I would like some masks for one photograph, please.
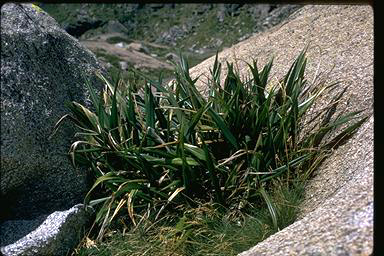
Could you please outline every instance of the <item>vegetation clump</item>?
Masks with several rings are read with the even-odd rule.
[[[92,110],[76,102],[70,102],[68,106],[71,113],[59,119],[56,130],[64,119],[69,119],[80,129],[69,151],[73,165],[88,167],[94,178],[94,184],[86,196],[85,203],[93,206],[98,210],[92,230],[97,230],[96,239],[100,241],[117,228],[128,237],[126,251],[161,253],[172,252],[176,255],[206,255],[210,253],[217,255],[234,255],[289,224],[293,222],[303,183],[324,157],[329,150],[338,146],[364,122],[366,118],[351,122],[359,112],[333,117],[338,102],[345,91],[334,97],[328,106],[304,122],[305,115],[319,96],[334,87],[337,83],[326,85],[323,80],[309,84],[304,75],[307,60],[304,49],[277,85],[270,88],[268,80],[273,61],[268,62],[260,71],[256,61],[249,65],[251,77],[242,81],[231,63],[227,63],[228,74],[221,85],[221,67],[217,55],[208,83],[209,95],[206,99],[196,88],[197,79],[190,78],[188,62],[181,55],[181,63],[176,66],[173,87],[162,86],[161,77],[158,81],[146,80],[139,86],[129,80],[117,79],[112,83],[99,74],[106,86],[99,95],[89,86],[93,106]],[[331,131],[348,122],[347,127],[330,139],[324,140]],[[260,232],[249,241],[245,241],[238,235],[241,230],[245,235],[256,230]],[[140,241],[139,237],[147,239],[140,249],[133,243]],[[309,134],[301,134],[304,123],[311,128]]]

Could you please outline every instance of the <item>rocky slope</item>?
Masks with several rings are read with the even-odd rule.
[[[267,29],[285,20],[288,16],[301,7],[297,5],[251,4],[40,4],[40,7],[54,17],[68,33],[78,38],[85,45],[94,52],[108,68],[137,69],[151,76],[156,76],[162,71],[167,77],[172,73],[173,67],[170,61],[176,61],[179,50],[188,57],[191,67],[217,52],[247,38],[256,33]]]

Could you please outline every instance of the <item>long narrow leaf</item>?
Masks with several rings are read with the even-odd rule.
[[[224,136],[228,141],[229,143],[233,145],[235,149],[239,148],[235,137],[231,132],[228,127],[225,123],[223,119],[214,111],[210,108],[208,108],[208,112],[209,114],[215,122],[220,130],[221,130]]]
[[[260,191],[261,194],[267,205],[269,213],[270,213],[274,227],[275,230],[278,230],[277,214],[276,210],[269,197],[264,188],[265,187],[261,187],[259,191]]]

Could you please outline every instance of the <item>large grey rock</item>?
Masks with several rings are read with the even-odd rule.
[[[67,255],[71,248],[76,246],[84,231],[83,227],[87,225],[93,210],[90,208],[86,208],[81,203],[65,211],[56,211],[47,216],[42,216],[34,220],[18,220],[8,221],[0,227],[1,239],[1,244],[7,244],[1,247],[0,251],[5,256],[28,255]],[[23,236],[23,229],[26,227],[30,227],[33,231],[26,236]],[[20,237],[16,242],[11,242]]]
[[[274,65],[272,69],[272,83],[286,73],[291,63],[305,46],[310,43],[307,53],[308,61],[306,76],[311,80],[318,74],[328,74],[327,82],[338,81],[342,82],[331,93],[324,95],[314,109],[322,108],[335,94],[350,86],[340,102],[335,115],[364,109],[364,114],[370,116],[368,120],[348,142],[337,149],[321,164],[307,187],[304,201],[300,207],[300,216],[296,222],[247,251],[240,254],[241,256],[262,255],[371,255],[373,248],[373,119],[373,109],[373,12],[371,6],[359,6],[327,5],[315,6],[307,5],[289,17],[286,22],[254,36],[230,48],[219,53],[219,61],[225,64],[225,61],[233,62],[242,75],[249,75],[246,62],[251,63],[253,59],[258,59],[258,63],[264,64],[274,55]],[[191,76],[195,77],[201,73],[209,74],[209,68],[213,66],[214,56],[190,69]],[[205,80],[201,79],[198,84],[201,91],[206,92]],[[224,64],[223,71],[227,69]]]
[[[83,171],[73,169],[67,156],[68,150],[74,135],[74,128],[68,124],[64,125],[52,139],[48,138],[59,118],[68,112],[63,103],[72,100],[87,103],[88,93],[85,89],[85,79],[90,79],[91,83],[96,84],[100,82],[95,76],[94,72],[100,70],[96,57],[76,40],[59,27],[55,20],[39,9],[34,7],[30,4],[9,4],[1,6],[1,170],[0,225],[8,225],[10,221],[26,221],[32,225],[20,225],[18,231],[9,229],[2,229],[1,237],[8,237],[12,232],[13,239],[8,239],[6,244],[14,242],[26,235],[44,221],[44,217],[55,211],[65,210],[83,201],[84,196],[88,189],[87,177]],[[2,246],[7,245],[2,242]]]

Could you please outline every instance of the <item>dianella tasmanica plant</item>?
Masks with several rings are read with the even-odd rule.
[[[201,203],[211,202],[221,209],[229,209],[240,212],[258,207],[260,201],[266,202],[275,221],[276,213],[268,197],[269,186],[274,179],[294,180],[300,174],[308,174],[319,164],[322,153],[339,145],[342,139],[354,132],[366,118],[350,123],[357,116],[358,112],[332,118],[337,103],[344,92],[335,96],[328,106],[304,124],[316,127],[308,134],[300,134],[306,112],[320,95],[336,85],[320,83],[309,84],[305,78],[306,57],[303,49],[285,76],[274,86],[269,86],[269,76],[273,63],[272,59],[260,71],[256,61],[248,65],[252,77],[242,81],[231,64],[227,62],[227,74],[222,85],[221,80],[221,66],[217,56],[208,82],[209,96],[205,98],[196,88],[197,79],[190,78],[187,60],[181,55],[181,62],[176,66],[173,87],[162,86],[162,81],[147,80],[140,86],[118,78],[113,84],[102,75],[98,75],[105,85],[99,95],[92,86],[88,85],[93,108],[88,108],[76,102],[69,102],[68,107],[71,112],[59,120],[55,129],[66,119],[70,119],[78,129],[75,142],[71,146],[69,152],[73,165],[89,168],[94,176],[94,183],[85,198],[85,203],[97,208],[95,223],[99,228],[98,239],[102,238],[105,231],[114,219],[128,217],[133,225],[139,225],[143,218],[157,219],[160,215],[184,205],[196,206]],[[328,133],[344,123],[350,124],[333,138],[323,141]]]

